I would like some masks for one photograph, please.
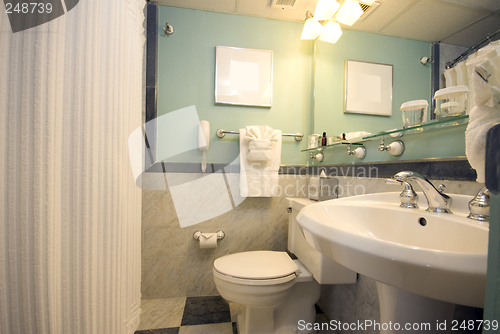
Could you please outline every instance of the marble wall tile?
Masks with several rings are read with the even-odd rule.
[[[186,292],[188,297],[217,295],[218,293],[214,282],[212,270],[213,270],[213,263],[218,256],[202,256],[197,255],[193,256],[189,256],[185,264],[186,276]]]
[[[270,198],[266,198],[248,197],[230,212],[234,214],[241,212],[246,212],[263,213],[267,212],[272,208],[273,198],[269,197]]]
[[[270,214],[269,219],[269,249],[275,251],[287,251],[288,235],[288,226],[289,214]]]
[[[185,255],[180,257],[170,257],[148,258],[143,258],[142,263],[142,295],[144,299],[152,299],[176,297],[182,297],[186,296],[186,283],[185,265],[187,258]]]
[[[264,250],[269,249],[268,235],[269,233],[269,213],[253,212],[249,212],[243,212],[236,214],[231,214],[230,217],[232,224],[228,229],[231,235],[230,246],[230,253],[234,253],[247,251]]]
[[[177,230],[167,229],[164,227],[150,227],[144,229],[143,235],[142,246],[143,257],[147,258],[154,257],[171,257],[182,256],[186,254],[188,242],[187,237],[188,231],[184,229]]]
[[[379,304],[378,295],[376,287],[375,280],[363,275],[358,274],[357,284],[350,284],[345,286],[352,291],[355,295],[355,297],[360,299],[367,303],[371,307],[377,312],[379,312]]]

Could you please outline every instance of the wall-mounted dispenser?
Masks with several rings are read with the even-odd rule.
[[[209,122],[205,120],[201,120],[199,125],[198,138],[198,145],[199,149],[203,151],[202,160],[202,167],[201,165],[202,172],[206,172],[206,150],[208,150],[209,146],[209,142],[210,126]]]

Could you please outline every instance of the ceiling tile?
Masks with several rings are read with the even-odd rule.
[[[444,39],[440,42],[453,45],[465,46],[469,47],[479,41],[485,37],[490,33],[500,29],[500,16],[492,15],[488,17],[459,32]]]
[[[158,4],[163,5],[177,7],[194,9],[226,13],[234,13],[236,5],[236,0],[156,0]]]
[[[361,19],[355,23],[351,29],[358,30],[376,32],[380,31],[384,27],[400,14],[406,10],[406,8],[416,2],[418,0],[377,0],[380,4],[367,18]]]
[[[490,11],[493,12],[500,10],[500,1],[496,0],[446,0],[444,1],[453,2],[459,4],[460,4],[474,8],[482,8]]]
[[[455,32],[487,15],[487,12],[436,0],[422,0],[417,3],[381,31],[384,34],[430,42],[439,41]]]

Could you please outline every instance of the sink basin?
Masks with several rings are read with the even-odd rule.
[[[427,204],[423,194],[419,193],[419,209],[407,209],[399,207],[399,192],[365,195],[326,201],[308,206],[301,210],[297,218],[299,224],[308,242],[316,249],[326,256],[348,268],[382,283],[425,297],[449,303],[478,307],[484,307],[489,224],[472,220],[466,218],[468,213],[467,204],[473,197],[461,195],[450,195],[453,199],[452,214],[426,212]]]

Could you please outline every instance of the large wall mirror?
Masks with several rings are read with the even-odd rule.
[[[342,133],[365,132],[374,134],[393,129],[402,128],[402,112],[399,107],[405,102],[415,100],[428,100],[428,122],[435,122],[433,114],[433,92],[445,86],[443,73],[447,65],[470,48],[438,43],[432,44],[413,40],[370,34],[357,31],[346,30],[336,44],[315,41],[314,52],[314,84],[313,133],[322,135],[325,131],[327,135],[342,136]],[[391,116],[344,113],[346,95],[345,86],[345,63],[346,59],[393,65],[393,107]],[[378,150],[380,143],[379,138],[362,142],[368,152],[363,162],[422,159],[433,158],[456,158],[465,156],[465,131],[467,124],[467,119],[438,126],[430,126],[420,130],[405,134],[397,140],[403,140],[406,147],[403,155],[396,157]],[[360,161],[351,156],[347,156],[343,147],[324,149],[324,160],[320,162],[309,158],[309,165],[352,163]],[[486,45],[495,38],[485,40],[479,47]],[[397,139],[384,136],[387,143]],[[422,57],[432,57],[431,59],[424,64]]]
[[[373,134],[402,127],[401,103],[413,100],[425,100],[429,102],[428,114],[432,113],[432,91],[440,87],[439,81],[446,62],[455,58],[467,48],[448,46],[436,49],[431,43],[408,39],[346,29],[336,44],[299,40],[303,25],[299,23],[191,10],[180,8],[162,6],[155,11],[157,27],[148,27],[148,52],[156,54],[156,73],[148,68],[146,94],[149,98],[146,110],[147,120],[195,105],[199,118],[208,120],[211,126],[209,160],[216,164],[226,165],[237,159],[239,152],[237,135],[220,139],[215,136],[216,129],[237,130],[247,125],[264,124],[288,133],[321,134],[338,136],[344,133],[365,131]],[[249,48],[274,50],[273,106],[269,108],[219,105],[214,104],[214,70],[216,45],[227,45]],[[345,89],[345,63],[347,59],[363,62],[392,65],[392,116],[344,113]],[[379,139],[363,142],[367,152],[364,162],[463,157],[465,153],[464,134],[466,123],[455,127],[446,127],[404,136],[405,152],[399,158],[378,150]],[[195,164],[198,171],[202,153],[197,147],[195,126],[178,133],[173,140],[167,138],[166,131],[152,124],[146,131],[151,146],[150,163],[164,161],[163,157],[175,149],[182,152],[168,158],[169,162]],[[352,156],[347,156],[345,149],[338,148],[325,150],[323,163],[309,157],[306,140],[297,143],[293,138],[286,138],[283,145],[281,165],[315,165],[355,163],[360,161]],[[161,36],[164,22],[169,22],[177,28],[171,37]],[[431,57],[441,64],[441,70],[432,69],[431,63],[422,64],[421,57]],[[218,33],[202,30],[206,22],[210,22]],[[152,112],[157,100],[159,106],[157,115]],[[159,40],[155,46],[149,44],[150,38]],[[393,137],[386,137],[386,144],[391,141]],[[236,29],[227,29],[228,25]]]

